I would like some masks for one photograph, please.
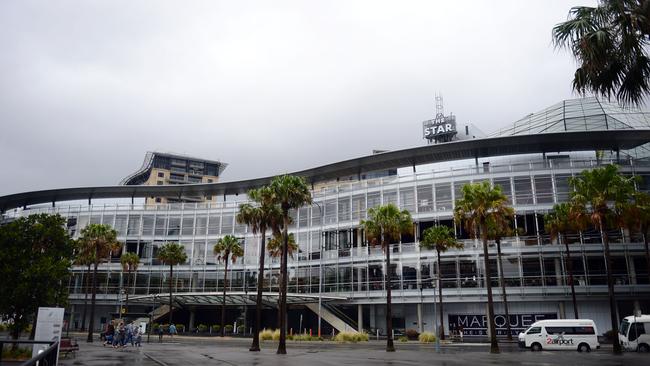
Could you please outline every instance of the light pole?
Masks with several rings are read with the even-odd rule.
[[[150,338],[153,326],[153,314],[156,308],[156,296],[154,293],[153,298],[153,306],[152,310],[150,314],[150,322],[149,322],[147,338],[147,343],[150,343]]]
[[[320,230],[318,242],[319,254],[319,288],[318,311],[318,337],[321,338],[321,320],[322,298],[322,262],[323,252],[322,248],[321,239],[323,235],[323,214],[321,205],[318,202],[314,201],[312,202],[319,208],[320,224],[321,228]]]

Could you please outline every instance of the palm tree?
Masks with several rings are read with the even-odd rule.
[[[650,90],[649,80],[650,74],[650,59],[647,53],[647,49],[650,32],[650,20],[647,1],[600,0],[597,7],[580,6],[571,8],[568,21],[556,25],[553,29],[553,41],[556,47],[569,49],[580,66],[574,73],[573,89],[584,95],[587,91],[610,98],[613,94],[620,103],[640,105]]]
[[[244,252],[237,238],[232,235],[226,235],[215,244],[213,251],[217,258],[217,262],[224,262],[224,273],[223,292],[221,318],[221,336],[225,337],[225,318],[226,298],[228,263],[230,259],[234,264],[237,258],[243,256]]]
[[[162,262],[167,264],[170,266],[169,287],[169,324],[173,324],[173,294],[172,290],[173,286],[173,266],[187,262],[187,255],[184,246],[179,243],[173,242],[168,242],[161,246],[158,255],[158,259]]]
[[[618,335],[618,327],[614,286],[612,275],[612,263],[609,244],[608,228],[619,221],[624,207],[628,204],[633,191],[633,185],[632,178],[625,178],[619,174],[617,166],[613,165],[583,171],[577,176],[570,179],[569,183],[574,189],[571,195],[572,204],[575,211],[581,211],[585,214],[589,215],[593,224],[600,232],[604,247],[611,321],[613,333]],[[621,354],[622,350],[618,338],[614,337],[614,346],[613,350],[615,354]]]
[[[261,237],[259,252],[259,268],[257,286],[256,309],[256,321],[254,326],[253,341],[249,351],[260,351],[259,334],[261,327],[261,319],[262,301],[264,278],[264,265],[266,246],[266,234],[267,230],[275,231],[279,230],[278,225],[282,220],[282,214],[278,206],[272,203],[272,192],[267,186],[262,188],[248,191],[248,197],[258,204],[255,206],[247,203],[239,206],[239,211],[236,218],[238,222],[248,225],[251,231],[254,235],[259,233]]]
[[[122,266],[123,271],[127,271],[127,282],[129,277],[131,277],[131,273],[137,271],[139,265],[140,259],[138,255],[135,253],[128,252],[121,255],[120,261]],[[128,312],[129,290],[127,290],[126,293],[125,307],[127,314]],[[132,285],[132,289],[135,289],[135,277],[134,275]]]
[[[483,242],[485,282],[487,292],[488,308],[488,322],[491,346],[490,353],[499,353],[494,320],[494,311],[488,248],[488,223],[491,216],[493,220],[499,220],[509,214],[509,208],[507,205],[507,198],[502,192],[499,186],[492,187],[488,181],[484,181],[479,183],[467,184],[462,187],[463,197],[455,202],[454,217],[459,222],[464,222],[469,232],[478,231]]]
[[[568,281],[571,290],[574,313],[574,318],[579,319],[578,309],[575,290],[572,265],[571,252],[569,249],[569,243],[566,237],[567,232],[571,230],[583,231],[586,227],[584,217],[581,213],[584,210],[572,207],[570,203],[555,204],[552,211],[544,216],[544,222],[550,233],[551,240],[558,239],[559,243],[564,243],[566,252],[565,261],[565,266],[567,271]]]
[[[111,253],[120,249],[121,245],[117,240],[117,233],[110,225],[100,224],[90,224],[81,230],[81,236],[79,240],[82,246],[81,252],[93,259],[92,260],[93,268],[91,284],[91,304],[87,342],[93,342],[94,320],[96,301],[97,279],[97,270],[100,262],[110,259]]]
[[[368,209],[368,220],[361,220],[360,224],[363,228],[369,241],[373,245],[380,245],[385,254],[386,262],[386,270],[384,275],[386,292],[386,313],[387,335],[387,341],[386,352],[395,352],[393,340],[392,327],[391,286],[392,288],[390,253],[391,253],[390,242],[394,240],[399,240],[402,234],[412,233],[413,227],[413,222],[410,213],[406,210],[400,211],[394,204],[389,204]]]
[[[650,194],[638,191],[633,193],[633,201],[623,206],[622,209],[620,221],[621,226],[631,231],[634,230],[638,230],[641,234],[644,242],[645,254],[648,271],[648,283],[650,283],[650,252],[648,244],[648,235],[650,235]]]
[[[274,235],[269,241],[267,245],[267,249],[269,253],[270,257],[276,258],[282,256],[282,247],[283,241],[281,233],[277,233],[280,235]],[[288,255],[293,258],[293,254],[298,250],[298,246],[295,240],[295,237],[293,233],[290,233],[288,240]]]
[[[284,249],[281,258],[280,285],[279,303],[280,313],[280,336],[277,354],[286,354],[286,345],[287,303],[286,301],[288,277],[287,279],[288,242],[289,210],[298,208],[307,204],[311,204],[312,198],[306,181],[301,177],[286,175],[276,177],[271,181],[270,188],[272,192],[272,202],[278,205],[282,211],[283,223],[282,227],[283,245]]]
[[[438,280],[439,310],[440,308],[440,329],[439,333],[441,341],[445,339],[444,332],[443,300],[442,295],[442,285],[441,262],[440,255],[450,249],[463,249],[463,243],[457,241],[454,235],[453,229],[446,226],[436,226],[428,228],[424,232],[420,242],[420,246],[427,249],[435,249],[437,254]]]
[[[500,216],[489,215],[487,222],[488,238],[494,240],[497,247],[497,255],[499,282],[501,287],[506,321],[507,340],[511,341],[512,339],[511,329],[505,279],[502,260],[501,241],[502,237],[511,236],[514,232],[511,228],[511,220],[514,216],[514,210],[510,207],[504,208],[504,215]]]
[[[88,293],[90,292],[90,283],[89,279],[91,271],[91,266],[94,262],[94,260],[91,253],[87,251],[88,247],[83,244],[81,240],[75,240],[76,252],[76,257],[74,263],[75,265],[84,266],[86,267],[83,277],[84,278],[82,286],[84,290],[84,299],[83,312],[81,326],[81,330],[84,331],[86,322],[87,312]]]

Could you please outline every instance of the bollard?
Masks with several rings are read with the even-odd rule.
[[[309,334],[311,338],[312,336],[312,330],[310,327]]]
[[[379,329],[377,329],[376,332],[376,339],[379,340]]]

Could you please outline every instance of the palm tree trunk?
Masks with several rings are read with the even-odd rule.
[[[438,249],[437,252],[438,276],[438,287],[439,301],[440,319],[440,323],[439,334],[440,340],[444,340],[445,338],[444,326],[443,305],[442,290],[442,286],[441,265],[440,252]]]
[[[256,309],[256,321],[254,325],[253,340],[252,344],[249,351],[260,351],[259,336],[259,332],[261,328],[261,319],[262,299],[263,293],[264,271],[265,249],[265,235],[266,229],[262,227],[261,232],[261,237],[262,235],[260,246],[259,268],[257,286]]]
[[[128,308],[129,294],[129,290],[127,285],[125,291],[126,295],[125,304],[125,313],[129,314],[128,313]],[[130,268],[128,272],[127,270],[127,277],[131,277],[131,272]],[[128,284],[128,280],[127,278],[127,282]],[[120,310],[121,312],[121,309]]]
[[[485,275],[485,283],[487,291],[488,313],[488,324],[490,335],[490,353],[499,353],[499,349],[496,334],[494,319],[494,309],[491,282],[491,275],[489,263],[487,228],[485,218],[480,218],[480,227],[483,244]]]
[[[89,323],[87,339],[87,342],[91,343],[93,342],[94,320],[95,309],[96,301],[97,277],[98,262],[95,262],[94,265],[92,277],[91,298],[91,303]],[[97,258],[97,250],[95,250],[95,258]]]
[[[508,341],[512,341],[511,327],[510,324],[509,312],[504,274],[502,262],[501,248],[500,245],[500,237],[495,240],[497,247],[497,255],[499,272],[499,276],[502,293],[503,300],[505,313],[507,337]]]
[[[173,279],[173,265],[170,265],[170,269],[169,290],[169,323],[171,326],[173,319],[173,301],[172,297]]]
[[[559,233],[559,238],[564,241],[566,252],[567,253],[565,261],[566,261],[566,266],[568,274],[568,279],[570,286],[572,296],[572,300],[574,312],[574,318],[579,320],[579,316],[578,309],[573,276],[572,261],[568,243],[565,236]]]
[[[604,247],[606,264],[608,292],[609,299],[611,323],[614,336],[612,340],[613,342],[613,353],[617,355],[622,354],[622,349],[618,337],[618,328],[616,302],[612,272],[612,262],[610,254],[608,235],[604,229],[608,226],[605,225],[605,221],[603,218],[600,230]]]
[[[222,301],[221,318],[221,337],[225,337],[225,317],[226,299],[227,279],[228,269],[227,271],[228,265],[228,260],[229,254],[230,253],[226,252],[225,261],[224,274],[223,295]]]
[[[390,243],[385,242],[383,231],[382,228],[381,241],[384,246],[386,255],[386,269],[385,276],[386,298],[386,308],[387,339],[386,352],[395,352],[393,337],[392,318],[391,290],[392,290],[391,272],[390,251],[391,253]]]
[[[87,308],[88,297],[89,287],[89,279],[90,275],[91,265],[89,264],[86,271],[84,281],[84,290],[85,288],[83,312],[81,327],[81,331],[84,331],[86,329],[85,324],[86,326]]]
[[[286,306],[287,286],[288,281],[287,277],[288,243],[288,227],[289,223],[288,214],[288,210],[283,209],[283,240],[281,258],[280,285],[279,304],[280,312],[279,316],[280,330],[280,336],[278,348],[276,354],[286,354],[286,324],[287,310]]]

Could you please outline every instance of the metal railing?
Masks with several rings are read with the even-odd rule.
[[[57,341],[43,341],[21,340],[4,339],[6,340],[0,340],[0,365],[3,365],[3,360],[2,351],[5,345],[9,345],[13,346],[19,344],[38,345],[40,344],[49,345],[46,349],[41,351],[34,357],[30,358],[30,359],[18,364],[21,366],[31,366],[35,365],[44,366],[52,366],[57,365],[57,359],[59,344]],[[12,365],[17,363],[12,361]],[[5,362],[9,360],[5,360]]]

